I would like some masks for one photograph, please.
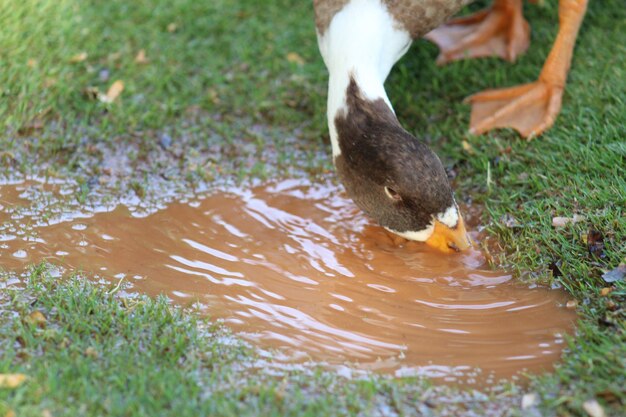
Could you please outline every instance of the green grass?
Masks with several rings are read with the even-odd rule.
[[[314,175],[330,168],[325,119],[326,74],[315,41],[311,5],[289,0],[267,2],[223,0],[122,1],[26,0],[0,4],[0,176],[38,173],[72,178],[78,182],[77,201],[133,193],[146,199],[158,194],[158,186],[184,189],[222,177],[240,179],[291,174],[294,164]],[[535,80],[557,29],[557,2],[525,7],[533,31],[531,49],[514,65],[495,59],[464,61],[437,68],[435,47],[420,40],[393,71],[386,86],[402,124],[430,143],[454,174],[458,197],[484,204],[483,223],[502,249],[495,261],[516,271],[521,278],[564,287],[579,303],[581,323],[561,366],[553,374],[534,378],[527,390],[538,393],[544,414],[583,415],[582,402],[596,398],[611,415],[626,415],[626,284],[619,282],[607,297],[599,294],[606,285],[600,275],[626,259],[626,51],[623,32],[626,13],[620,0],[591,2],[579,39],[561,113],[553,129],[529,143],[506,129],[481,137],[466,134],[470,106],[461,103],[465,96],[483,89]],[[388,409],[406,415],[463,413],[458,401],[466,394],[453,395],[414,380],[373,379],[354,383],[320,372],[272,377],[238,367],[239,362],[255,360],[253,350],[224,344],[216,327],[201,332],[194,314],[172,311],[163,300],[134,299],[125,303],[82,281],[56,282],[37,269],[26,291],[1,295],[0,373],[21,372],[30,376],[28,382],[15,390],[0,390],[0,417],[12,408],[19,415],[41,415],[45,409],[55,415],[153,415],[157,414],[270,415],[379,414]],[[483,416],[489,408],[495,415],[520,413],[520,388],[504,386],[498,395],[468,402],[470,410]],[[83,94],[89,86],[105,92],[114,80],[122,80],[126,88],[118,100],[108,105]],[[604,235],[604,257],[590,255],[584,239],[591,227]],[[585,215],[586,221],[558,229],[551,226],[553,216]],[[38,309],[49,319],[44,329],[27,324],[23,318]],[[103,167],[122,155],[128,169]],[[138,65],[134,58],[142,48],[150,62]],[[504,216],[514,216],[520,227],[507,228]],[[305,63],[290,62],[286,56],[296,51]],[[72,63],[70,58],[86,51],[85,61]],[[471,155],[462,149],[463,139],[474,147]],[[84,354],[90,346],[98,356]],[[449,398],[451,412],[441,398]]]
[[[117,134],[174,126],[187,116],[199,109],[210,115],[219,115],[227,118],[216,127],[227,141],[238,131],[228,121],[238,117],[268,124],[296,121],[300,127],[315,124],[316,132],[323,119],[321,110],[324,90],[309,7],[298,7],[288,2],[273,2],[261,8],[257,3],[222,0],[208,2],[180,1],[94,2],[30,0],[17,5],[3,1],[0,17],[3,28],[0,37],[3,47],[0,57],[3,70],[0,76],[4,98],[0,105],[0,119],[5,131],[16,132],[39,119],[57,121],[61,126],[55,144],[41,144],[43,153],[55,152],[52,146],[59,148],[70,146],[78,140],[77,128],[97,124],[103,140],[113,140]],[[111,105],[86,98],[83,92],[88,87],[95,87],[104,93],[114,80],[122,80],[126,86],[121,100]],[[287,61],[287,54],[296,50],[309,65],[301,65]],[[150,63],[143,65],[135,62],[135,57],[143,48]],[[81,62],[71,63],[72,57],[85,52],[88,58]]]

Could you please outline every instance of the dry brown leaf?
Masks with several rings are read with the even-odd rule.
[[[602,288],[600,292],[600,295],[604,297],[609,295],[612,290],[611,288],[607,287],[603,288]]]
[[[566,304],[566,308],[571,309],[575,309],[578,305],[578,301],[574,300],[568,300]]]
[[[167,31],[171,33],[175,32],[177,30],[178,26],[177,24],[172,22],[173,23],[168,24],[167,27]]]
[[[84,353],[84,354],[89,357],[94,359],[98,357],[99,356],[97,351],[92,347],[87,347]]]
[[[305,61],[298,53],[294,52],[289,52],[286,57],[287,61],[292,62],[290,63],[295,63],[299,65],[304,65],[305,63]]]
[[[599,231],[594,229],[589,229],[586,240],[587,247],[590,254],[598,258],[605,258],[604,247],[604,238],[603,233]]]
[[[100,94],[98,97],[100,101],[107,103],[111,103],[117,99],[124,89],[124,84],[121,80],[117,80],[110,86],[106,94]]]
[[[602,391],[596,393],[596,396],[601,398],[610,403],[614,403],[619,401],[619,398],[616,393],[609,389]]]
[[[11,409],[9,409],[4,415],[4,417],[16,417],[16,413]]]
[[[216,89],[212,88],[211,87],[208,91],[208,94],[212,102],[212,103],[217,105],[220,104],[221,101],[218,93]]]
[[[59,343],[59,347],[61,348],[65,348],[69,347],[71,342],[70,341],[68,338],[64,337],[62,341]]]
[[[98,99],[102,95],[97,87],[92,86],[88,86],[83,90],[83,94],[87,99],[94,100]]]
[[[47,320],[45,316],[39,311],[33,311],[33,312],[28,315],[28,317],[24,320],[29,323],[35,325],[44,326]]]
[[[140,64],[146,64],[150,61],[149,60],[146,56],[145,50],[144,49],[140,49],[135,58],[135,63]]]
[[[23,374],[0,374],[0,388],[7,388],[12,389],[17,387],[23,383],[27,378],[27,376]]]
[[[27,66],[31,68],[34,68],[36,65],[37,67],[38,61],[35,59],[31,58],[27,60]]]
[[[80,53],[75,55],[71,57],[69,61],[72,63],[77,63],[85,61],[87,59],[88,55],[86,52],[82,52]]]
[[[25,124],[18,129],[18,133],[21,135],[27,135],[31,134],[36,131],[39,130],[43,129],[44,125],[43,121],[37,118]]]

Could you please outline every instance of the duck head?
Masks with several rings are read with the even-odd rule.
[[[360,208],[388,230],[410,240],[422,241],[445,252],[458,251],[468,248],[471,244],[442,163],[434,152],[423,143],[403,129],[392,110],[383,98],[368,100],[360,90],[355,80],[352,76],[345,95],[345,106],[342,111],[338,111],[333,122],[336,130],[338,150],[334,160],[338,174],[349,195]]]
[[[466,249],[471,245],[444,169],[439,159],[426,145],[404,130],[398,121],[384,89],[384,82],[395,62],[406,53],[412,41],[411,36],[389,12],[385,2],[374,0],[350,0],[335,7],[322,1],[317,3],[316,12],[321,15],[323,10],[335,10],[327,27],[318,27],[318,44],[329,74],[327,116],[335,166],[348,193],[359,207],[390,231],[410,240],[423,241],[446,252]]]

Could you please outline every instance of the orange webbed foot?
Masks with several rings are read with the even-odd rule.
[[[444,64],[449,62],[466,58],[474,58],[490,56],[498,56],[509,61],[513,61],[528,49],[530,36],[530,28],[522,13],[522,5],[521,0],[495,0],[492,7],[470,16],[454,19],[428,33],[425,38],[435,43],[440,49],[440,54],[437,59],[437,64]]]
[[[470,127],[470,134],[482,134],[492,129],[509,127],[516,129],[524,138],[532,139],[551,127],[560,111],[564,87],[541,80],[510,88],[489,90],[470,96],[466,100],[472,104]]]

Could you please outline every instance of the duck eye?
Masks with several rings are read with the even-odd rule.
[[[384,190],[386,194],[391,200],[398,201],[402,199],[402,198],[398,192],[397,192],[393,189],[389,187],[385,186],[384,189]]]

